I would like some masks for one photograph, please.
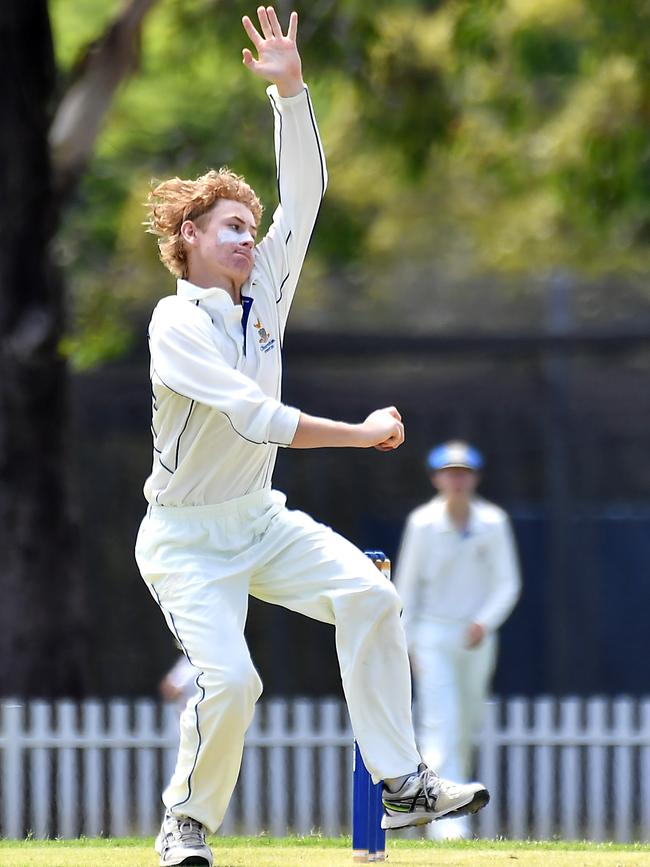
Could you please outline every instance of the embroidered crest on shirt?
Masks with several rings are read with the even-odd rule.
[[[258,318],[254,325],[259,337],[260,348],[263,352],[267,352],[272,349],[275,344],[275,340],[267,331],[263,326],[261,322]]]

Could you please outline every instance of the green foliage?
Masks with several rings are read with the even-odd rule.
[[[579,51],[575,41],[569,36],[552,29],[538,28],[522,28],[513,35],[512,44],[515,66],[524,77],[531,79],[547,79],[553,77],[568,77],[576,74],[578,70]]]
[[[329,158],[331,183],[312,247],[293,321],[312,323],[316,314],[326,321],[354,322],[360,314],[365,324],[430,327],[437,317],[422,281],[461,289],[483,275],[495,283],[528,282],[538,273],[559,267],[592,280],[616,270],[620,275],[648,273],[650,224],[650,148],[648,140],[650,93],[650,6],[627,0],[409,0],[343,0],[318,4],[299,2],[301,51]],[[226,164],[246,175],[272,211],[275,193],[271,119],[261,84],[242,67],[240,49],[247,43],[239,18],[255,9],[240,0],[160,0],[145,22],[140,69],[119,93],[86,178],[67,217],[60,247],[73,284],[74,335],[67,347],[81,364],[120,349],[127,316],[146,308],[173,285],[157,263],[154,240],[142,233],[143,204],[151,178],[198,174],[210,166]],[[97,37],[120,4],[113,2],[50,0],[62,80],[87,42]],[[285,22],[292,3],[277,4]]]
[[[452,45],[454,52],[459,58],[470,59],[476,59],[489,62],[496,60],[498,53],[496,35],[494,31],[494,20],[497,4],[485,3],[464,4],[458,13],[453,28]]]
[[[120,7],[120,0],[105,0],[101,4],[94,0],[50,0],[49,6],[56,53],[60,68],[64,73],[70,70],[86,47],[96,40],[110,22]]]

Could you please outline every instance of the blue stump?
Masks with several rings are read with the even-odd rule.
[[[354,862],[367,862],[384,861],[386,856],[385,832],[381,827],[381,819],[383,815],[382,793],[383,783],[373,784],[372,779],[364,764],[358,745],[355,740],[354,749],[353,799],[353,832],[352,836],[353,858]],[[384,552],[376,550],[364,552],[390,581],[390,564]]]
[[[385,843],[385,831],[381,829],[381,818],[383,814],[382,793],[382,782],[374,784],[370,775],[365,766],[358,745],[355,741],[354,750],[353,802],[353,831],[352,836],[353,858],[354,862],[365,862],[384,861],[386,848]]]

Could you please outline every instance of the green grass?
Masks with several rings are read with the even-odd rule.
[[[471,841],[436,843],[420,840],[396,840],[388,842],[389,865],[452,867],[487,867],[494,864],[503,867],[522,867],[529,864],[538,867],[648,867],[650,863],[650,844],[595,844],[575,842]],[[0,841],[0,864],[4,867],[131,867],[156,867],[158,859],[153,850],[151,839],[82,839],[76,840],[52,840]],[[211,840],[215,856],[215,867],[330,867],[348,867],[352,864],[350,838],[293,837],[289,838],[260,837],[218,837]]]

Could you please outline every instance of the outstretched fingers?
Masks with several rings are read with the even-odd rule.
[[[261,6],[257,9],[258,20],[263,34],[266,39],[271,39],[274,35],[267,11],[267,7]]]
[[[258,50],[262,46],[265,39],[279,38],[283,38],[283,33],[281,25],[274,7],[270,6],[266,7],[260,6],[257,11],[261,34],[253,23],[249,16],[242,16],[242,23],[250,39]],[[293,11],[290,16],[287,34],[288,38],[295,41],[297,35],[298,17],[297,12]]]
[[[266,12],[269,24],[271,28],[273,35],[278,38],[282,38],[283,34],[281,26],[275,10],[273,6],[266,7]]]
[[[297,37],[298,15],[296,11],[293,11],[290,16],[289,25],[287,34],[288,38],[295,42]]]
[[[262,37],[251,20],[248,16],[243,16],[242,21],[243,26],[246,32],[254,46],[259,51],[262,46],[264,41]],[[244,50],[248,52],[248,49]]]
[[[293,96],[305,88],[302,79],[301,62],[295,39],[297,32],[297,14],[291,14],[286,38],[283,34],[281,25],[274,7],[270,6],[259,6],[257,10],[259,24],[255,26],[248,16],[242,17],[242,24],[252,43],[252,49],[243,49],[242,54],[243,62],[251,71],[276,85],[281,96]]]

